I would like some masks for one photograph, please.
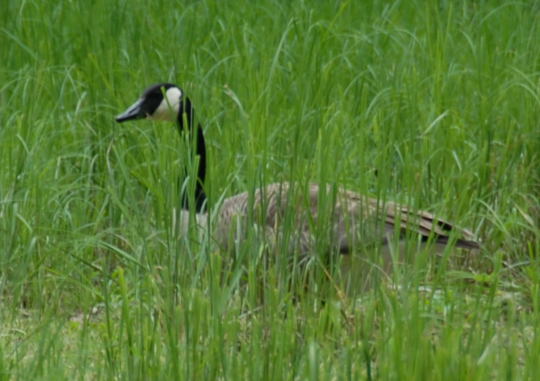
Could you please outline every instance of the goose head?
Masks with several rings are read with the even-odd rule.
[[[205,141],[202,129],[200,125],[196,129],[194,125],[194,111],[190,100],[178,86],[170,83],[159,83],[150,86],[144,91],[137,101],[116,117],[116,121],[120,123],[131,120],[146,119],[176,122],[180,135],[185,131],[192,133],[196,132],[195,146],[193,148],[193,154],[199,156],[199,160],[197,172],[197,179],[194,194],[196,211],[199,212],[203,211],[205,207],[206,195],[203,188],[206,174],[206,154]],[[185,189],[182,198],[182,208],[189,209],[189,198]]]
[[[116,121],[120,123],[131,120],[144,119],[167,121],[178,121],[179,117],[182,113],[184,93],[178,86],[170,83],[159,83],[150,86],[145,90],[137,101],[129,107],[121,114],[116,117]]]

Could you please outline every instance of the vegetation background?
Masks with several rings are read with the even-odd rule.
[[[0,27],[0,380],[79,379],[253,379],[357,379],[442,380],[540,379],[540,191],[540,1],[288,1],[128,1],[116,0],[28,1],[1,0]],[[324,305],[308,294],[296,301],[276,275],[279,269],[261,267],[254,259],[231,271],[214,247],[175,235],[171,210],[178,205],[177,176],[183,160],[175,130],[147,122],[118,126],[113,119],[149,84],[161,81],[176,82],[188,92],[204,125],[210,151],[209,188],[211,200],[280,180],[332,182],[385,199],[399,201],[430,210],[470,228],[481,237],[485,248],[472,260],[417,264],[413,271],[397,268],[393,276],[354,300],[343,300],[330,289]],[[241,250],[260,260],[261,247],[248,241]],[[257,295],[264,289],[264,303]]]

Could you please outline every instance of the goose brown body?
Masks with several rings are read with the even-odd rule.
[[[296,230],[290,239],[295,252],[307,255],[316,245],[315,231],[320,227],[319,222],[322,207],[331,209],[322,211],[323,217],[329,226],[329,246],[340,253],[349,254],[357,248],[375,245],[390,245],[395,238],[400,239],[412,233],[416,234],[420,240],[435,245],[445,245],[454,240],[455,248],[476,249],[480,247],[471,231],[460,228],[425,211],[413,211],[406,207],[392,202],[382,203],[378,200],[341,188],[336,189],[329,185],[323,191],[318,184],[308,184],[307,191],[301,186],[285,182],[272,184],[255,190],[252,197],[247,191],[224,200],[217,218],[216,238],[222,247],[227,248],[231,245],[231,226],[238,230],[238,223],[231,223],[236,219],[251,219],[253,223],[264,227],[265,235],[269,242],[274,242],[281,236],[280,228],[288,218]],[[321,192],[332,201],[326,206],[321,201]],[[235,239],[241,239],[241,235],[235,233]]]

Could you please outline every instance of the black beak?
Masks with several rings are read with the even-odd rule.
[[[147,116],[143,109],[142,104],[143,106],[143,99],[141,98],[127,109],[125,112],[117,116],[115,120],[120,123],[130,120],[139,119],[145,118]]]

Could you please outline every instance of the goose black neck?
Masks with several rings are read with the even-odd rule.
[[[199,159],[197,171],[197,178],[195,188],[194,197],[196,212],[199,213],[204,212],[205,202],[207,198],[203,188],[206,174],[206,150],[204,137],[201,125],[200,124],[195,127],[195,114],[190,99],[186,97],[181,102],[178,114],[178,123],[179,133],[182,134],[186,131],[192,134],[196,132],[196,142],[195,150],[191,152],[196,156],[199,156]],[[189,209],[189,196],[185,190],[182,195],[182,209]]]

